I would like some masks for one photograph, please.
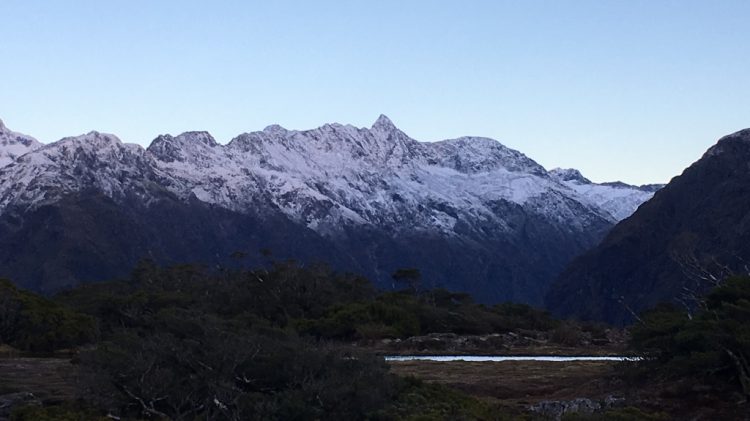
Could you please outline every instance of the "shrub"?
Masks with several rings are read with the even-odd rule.
[[[569,322],[562,323],[550,333],[550,339],[556,343],[567,346],[577,346],[581,344],[584,339],[584,335],[579,326]]]
[[[50,352],[61,349],[73,347],[91,342],[96,338],[96,324],[93,318],[73,311],[49,300],[25,291],[17,290],[8,280],[0,280],[0,307],[0,323],[2,330],[0,340],[20,350],[34,352]]]
[[[704,307],[693,315],[672,306],[661,306],[641,316],[641,322],[631,328],[631,343],[644,359],[641,365],[652,373],[668,377],[682,377],[701,378],[712,381],[715,386],[735,388],[750,398],[750,278],[731,278],[708,295]]]
[[[371,418],[375,420],[408,420],[412,421],[427,420],[521,420],[527,418],[520,414],[510,414],[504,415],[502,409],[452,389],[446,386],[426,383],[413,377],[400,379],[394,401],[386,408],[374,414]]]
[[[142,413],[156,418],[221,420],[228,419],[319,419],[324,416],[336,419],[359,419],[363,415],[381,408],[391,397],[391,378],[381,358],[303,342],[293,337],[270,337],[250,331],[235,331],[218,320],[183,313],[182,318],[200,317],[186,323],[200,325],[198,329],[186,331],[163,326],[152,334],[138,335],[126,330],[116,335],[93,351],[83,353],[79,360],[84,372],[81,393],[97,407],[118,408],[118,414],[134,416]]]
[[[357,302],[333,307],[325,317],[317,320],[305,320],[297,323],[301,332],[314,335],[319,337],[341,339],[367,339],[387,337],[406,337],[419,334],[419,322],[416,316],[401,307],[378,301],[365,303]]]

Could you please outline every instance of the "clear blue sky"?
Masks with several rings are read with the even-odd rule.
[[[631,183],[665,182],[698,158],[717,138],[750,125],[750,1],[662,1],[658,0],[534,1],[152,1],[130,0],[62,1],[4,0],[0,1],[0,117],[11,128],[48,142],[94,129],[117,134],[123,141],[147,144],[158,134],[207,129],[222,143],[242,132],[257,130],[275,122],[289,128],[306,129],[332,121],[367,127],[383,112],[415,139],[429,141],[465,135],[489,136],[523,152],[547,167],[575,167],[597,182],[618,179]]]

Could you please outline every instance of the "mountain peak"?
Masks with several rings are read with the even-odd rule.
[[[561,181],[572,181],[577,182],[580,184],[593,184],[590,180],[586,178],[576,169],[570,168],[566,169],[560,168],[554,168],[548,172],[555,178]]]
[[[210,133],[206,131],[188,131],[181,134],[173,138],[181,142],[188,143],[199,143],[211,147],[218,145],[216,141]]]
[[[708,149],[704,156],[716,156],[722,154],[727,150],[731,150],[733,145],[739,145],[745,142],[750,143],[750,128],[747,128],[728,135],[721,138],[718,141],[715,145]]]
[[[283,133],[287,132],[287,129],[286,129],[282,126],[278,124],[273,124],[264,128],[262,132],[270,134],[279,133]]]
[[[215,148],[221,147],[207,131],[188,131],[177,136],[173,136],[168,134],[160,135],[150,143],[146,150],[158,159],[165,162],[172,162],[176,161],[183,162],[197,159]]]
[[[381,114],[372,126],[372,130],[377,130],[388,131],[397,130],[397,128],[389,118],[385,114]]]
[[[57,144],[83,148],[90,150],[118,148],[124,143],[116,136],[112,134],[99,132],[94,130],[90,131],[91,132],[76,136],[65,137],[57,142],[53,142],[51,145]]]
[[[725,138],[740,138],[744,140],[750,140],[750,128],[746,128],[738,131],[729,135],[725,136]]]
[[[40,148],[43,145],[35,139],[29,136],[14,132],[7,128],[0,119],[0,168],[1,168],[13,162],[19,157],[33,150]]]

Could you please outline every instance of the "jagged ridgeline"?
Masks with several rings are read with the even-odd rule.
[[[540,304],[551,280],[573,257],[596,244],[611,227],[651,197],[655,187],[592,183],[574,170],[547,170],[525,155],[489,138],[467,137],[430,143],[418,142],[401,131],[383,115],[369,129],[331,123],[313,130],[297,131],[271,125],[262,131],[241,134],[223,146],[204,131],[158,136],[147,149],[122,142],[113,135],[94,132],[43,145],[29,137],[0,128],[0,276],[11,278],[20,286],[47,293],[80,283],[109,279],[127,274],[139,259],[146,257],[162,263],[198,262],[213,265],[228,265],[235,251],[247,252],[247,265],[261,263],[260,249],[271,249],[275,257],[328,262],[335,268],[364,274],[381,287],[391,287],[391,275],[398,267],[420,268],[425,286],[467,291],[484,302],[513,301]]]

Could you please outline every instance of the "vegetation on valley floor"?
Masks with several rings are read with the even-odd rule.
[[[365,419],[498,419],[498,413],[520,415],[452,389],[393,375],[383,360],[365,349],[348,346],[353,341],[368,341],[444,332],[466,335],[536,331],[563,345],[603,336],[604,327],[552,319],[546,312],[518,304],[480,305],[464,294],[440,290],[420,290],[415,272],[403,271],[396,275],[409,287],[404,291],[377,292],[368,281],[355,275],[335,273],[323,266],[303,266],[287,261],[259,270],[227,269],[216,271],[193,265],[164,268],[145,261],[127,279],[78,287],[49,299],[16,289],[9,281],[0,282],[0,341],[22,351],[41,353],[77,348],[75,359],[77,401],[62,406],[20,409],[14,419],[75,419],[77,413],[152,419]],[[699,376],[713,394],[730,393],[731,398],[746,399],[747,360],[750,350],[750,280],[736,277],[709,295],[703,308],[688,317],[684,310],[663,306],[643,315],[642,321],[632,327],[632,346],[645,360],[622,375],[642,382]]]
[[[289,262],[277,263],[268,269],[212,271],[194,264],[164,268],[144,261],[128,279],[82,286],[47,299],[17,289],[9,282],[2,283],[3,342],[25,352],[42,353],[76,347],[77,392],[84,409],[128,417],[183,419],[314,419],[322,417],[333,419],[407,419],[420,414],[440,418],[493,419],[491,405],[446,388],[394,376],[380,356],[345,345],[352,341],[406,337],[434,332],[477,334],[523,329],[551,331],[562,325],[544,312],[523,305],[505,304],[490,307],[474,303],[468,295],[441,290],[385,292],[375,290],[368,281],[355,275],[335,273],[323,266],[304,266]],[[77,411],[74,407],[24,410],[41,418],[39,411]]]

